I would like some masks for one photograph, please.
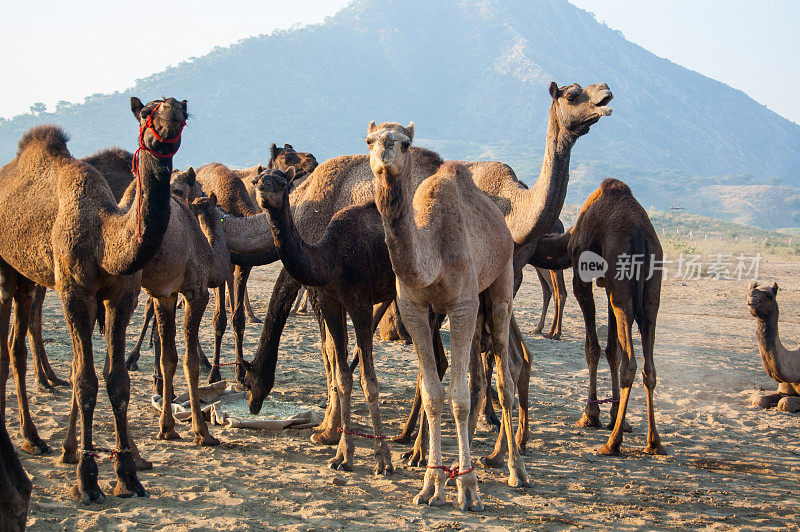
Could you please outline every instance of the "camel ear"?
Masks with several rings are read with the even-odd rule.
[[[412,120],[406,128],[405,128],[407,132],[408,136],[411,141],[413,141],[414,135],[415,126],[413,121]]]
[[[187,184],[191,187],[195,186],[196,180],[196,175],[194,170],[193,167],[189,167],[186,172],[186,173]]]
[[[253,368],[252,363],[247,361],[248,360],[244,360],[243,359],[242,364],[247,372],[249,372],[253,373]]]
[[[751,290],[756,288],[757,286],[757,282],[753,281],[755,282],[752,282],[749,288]]]
[[[275,143],[272,143],[270,148],[271,160],[275,160],[280,153],[280,148],[277,147]]]
[[[215,193],[213,192],[211,192],[209,196],[209,200],[213,207],[217,205],[217,197]]]
[[[285,143],[284,145],[284,149],[294,151],[294,149],[291,144]]]
[[[553,100],[557,100],[560,97],[561,93],[557,84],[553,81],[552,80],[549,88],[549,92]]]
[[[371,121],[368,126],[368,133],[371,133],[376,130],[377,127],[375,122],[373,121]]]
[[[779,288],[776,282],[775,282],[772,287],[773,294],[776,295],[777,295]]]
[[[132,112],[138,121],[140,118],[140,114],[144,106],[140,99],[134,96],[130,98],[131,110]]]
[[[259,164],[257,168],[257,174],[261,174],[264,170],[263,166]]]
[[[287,185],[291,183],[294,179],[296,176],[296,172],[294,167],[290,167],[285,173],[287,184]]]
[[[187,106],[187,102],[186,100],[182,100],[180,103],[182,111],[183,111],[184,117],[188,117]]]

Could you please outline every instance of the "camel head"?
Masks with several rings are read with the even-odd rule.
[[[145,105],[136,97],[131,97],[131,109],[140,124],[140,142],[149,150],[158,154],[171,154],[176,152],[180,146],[181,140],[180,136],[188,116],[186,99],[180,102],[173,98],[168,98],[161,100],[155,100]]]
[[[288,199],[291,182],[296,178],[295,167],[290,167],[285,172],[275,169],[267,170],[252,180],[256,188],[257,201],[263,210],[277,210],[284,206]]]
[[[189,203],[189,206],[195,216],[199,218],[216,221],[217,219],[217,199],[216,194],[212,192],[209,196],[203,196],[195,198]]]
[[[316,159],[311,153],[305,152],[298,152],[289,144],[284,144],[284,148],[279,148],[274,142],[270,149],[270,159],[268,163],[268,168],[280,170],[285,172],[292,166],[295,170],[296,175],[295,179],[299,180],[310,174],[319,165]]]
[[[394,177],[401,174],[412,160],[409,151],[414,135],[414,126],[413,122],[404,127],[396,123],[384,123],[377,126],[374,121],[369,124],[366,142],[370,151],[370,167],[376,175],[383,175]]]
[[[270,392],[274,384],[274,373],[267,375],[263,375],[257,372],[252,362],[244,360],[243,365],[245,369],[244,385],[249,391],[249,409],[252,414],[258,414],[262,407],[264,401]]]
[[[171,193],[173,197],[188,204],[192,203],[195,199],[203,196],[202,188],[199,182],[197,182],[195,172],[191,166],[185,171],[173,170],[170,182]]]
[[[751,314],[755,317],[761,319],[765,319],[777,311],[777,307],[776,296],[779,288],[776,282],[771,286],[758,285],[756,282],[753,282],[750,287],[747,298],[747,304]]]
[[[588,133],[590,127],[598,121],[602,116],[611,116],[612,108],[607,106],[614,96],[606,83],[594,84],[583,88],[577,83],[559,88],[555,82],[551,82],[549,91],[553,101],[551,108],[554,112],[560,126],[575,136],[580,136]]]

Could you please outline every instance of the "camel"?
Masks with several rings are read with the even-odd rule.
[[[393,470],[390,453],[382,432],[379,404],[379,391],[372,358],[373,304],[390,303],[395,297],[395,279],[385,242],[383,228],[374,202],[351,206],[336,213],[319,243],[311,245],[305,243],[296,228],[288,200],[295,168],[290,167],[286,173],[274,169],[261,175],[257,188],[260,206],[268,213],[275,245],[286,270],[303,285],[314,288],[327,333],[326,341],[326,372],[335,383],[336,396],[331,398],[332,416],[340,415],[341,422],[327,427],[327,432],[316,436],[318,441],[329,439],[337,429],[341,432],[337,453],[329,462],[329,467],[346,471],[353,470],[354,445],[352,436],[359,433],[351,428],[352,370],[348,364],[346,315],[350,315],[355,329],[358,355],[361,365],[361,383],[370,411],[377,463],[373,471],[377,474],[391,474]]]
[[[618,455],[626,426],[625,415],[636,368],[632,337],[632,325],[636,323],[641,333],[644,359],[643,378],[647,394],[648,434],[645,452],[649,454],[666,454],[655,426],[653,391],[656,385],[656,372],[653,357],[656,322],[660,299],[662,273],[658,266],[664,258],[659,240],[646,212],[636,200],[625,183],[611,178],[604,180],[599,188],[584,203],[575,226],[563,235],[540,239],[537,251],[543,264],[552,269],[573,268],[573,291],[583,313],[586,331],[585,352],[590,372],[589,395],[583,415],[577,426],[600,426],[597,393],[597,367],[600,356],[600,347],[597,337],[592,282],[581,268],[589,259],[600,260],[588,252],[598,255],[608,265],[609,273],[596,278],[597,285],[606,289],[609,313],[608,341],[605,352],[612,374],[612,432],[607,443],[598,450],[603,454]]]
[[[550,270],[540,267],[536,263],[534,253],[526,263],[534,267],[542,290],[542,309],[539,322],[533,330],[535,334],[542,333],[545,324],[547,312],[551,298],[554,302],[554,309],[553,320],[549,332],[544,334],[544,337],[557,340],[561,339],[564,306],[567,298],[567,293],[562,270]],[[560,234],[564,233],[564,226],[559,219],[550,232],[552,234],[556,233]]]
[[[6,531],[21,532],[25,530],[29,503],[32,488],[32,484],[21,464],[8,434],[5,423],[5,417],[0,415],[0,530]]]
[[[771,286],[759,285],[755,282],[750,285],[747,300],[747,304],[751,314],[757,319],[758,325],[756,335],[763,365],[770,377],[779,383],[778,390],[774,393],[761,396],[756,404],[764,409],[778,406],[780,410],[793,411],[798,410],[797,398],[800,394],[800,350],[790,350],[783,346],[778,333],[778,325],[779,311],[776,298],[779,288],[776,282]]]
[[[504,214],[506,224],[515,243],[514,258],[515,295],[523,279],[523,269],[533,256],[538,238],[550,232],[557,223],[565,199],[569,177],[569,166],[571,151],[578,138],[588,133],[591,127],[603,117],[612,115],[612,110],[608,105],[614,96],[606,83],[593,84],[584,88],[576,83],[561,87],[552,81],[548,89],[551,97],[544,155],[538,179],[530,189],[520,182],[511,168],[501,163],[493,162],[465,162],[477,186],[491,198]],[[518,327],[512,327],[514,335],[510,343],[512,364],[521,359],[518,388],[521,394],[527,394],[530,372],[530,358],[523,353],[527,350],[520,335],[516,334]],[[521,421],[516,443],[523,449],[527,440],[527,408],[520,406]],[[406,441],[414,429],[415,417],[410,416],[398,439]],[[491,379],[491,364],[486,366],[487,378]],[[412,413],[419,408],[416,400],[412,407]],[[421,453],[417,445],[413,454],[417,456]],[[498,447],[503,436],[502,430],[498,439]],[[557,302],[557,313],[562,311]],[[486,406],[491,407],[491,402],[486,401]],[[492,419],[491,411],[486,413]]]
[[[184,331],[187,346],[183,366],[189,389],[192,423],[196,444],[209,446],[218,445],[219,441],[210,434],[202,413],[198,391],[199,365],[199,327],[209,298],[207,289],[225,283],[230,267],[230,256],[217,216],[215,196],[198,198],[190,205],[177,198],[173,198],[169,224],[159,250],[142,271],[141,284],[153,301],[160,346],[154,367],[157,390],[164,397],[158,439],[172,440],[181,438],[175,430],[175,422],[169,403],[173,393],[173,382],[178,356],[175,344],[176,303],[179,294],[183,295],[185,303]],[[70,414],[70,424],[64,444],[64,456],[73,456],[78,446],[74,431],[76,412]],[[181,191],[181,183],[191,183],[194,172],[191,166],[187,171],[174,174],[170,186]],[[119,205],[123,209],[131,207],[136,185],[132,182]]]
[[[458,507],[463,510],[483,510],[471,458],[468,419],[471,413],[468,374],[476,329],[479,307],[489,323],[498,363],[499,384],[504,426],[511,447],[508,484],[515,487],[529,485],[528,475],[513,439],[511,412],[513,396],[508,358],[508,343],[513,292],[513,242],[499,210],[475,185],[467,166],[454,162],[447,162],[415,188],[412,173],[414,159],[409,152],[414,133],[413,123],[406,127],[391,123],[377,124],[371,122],[366,140],[370,150],[370,166],[375,176],[375,202],[383,222],[390,257],[397,279],[397,302],[420,362],[423,404],[429,424],[429,458],[423,488],[414,500],[416,504],[442,505],[445,501],[443,487],[448,477],[455,477],[458,490]],[[443,466],[441,452],[441,419],[444,402],[444,387],[438,375],[429,322],[429,304],[438,314],[447,313],[451,324],[451,378],[450,399],[456,423],[459,446],[459,465],[452,470]]]
[[[255,199],[255,193],[251,180],[263,170],[262,166],[241,170],[232,170],[219,163],[211,163],[198,168],[197,178],[206,194],[213,192],[217,195],[220,207],[225,213],[238,217],[248,217],[263,214]],[[233,277],[229,282],[231,292],[232,324],[234,331],[236,358],[235,379],[242,384],[244,380],[244,372],[241,365],[243,358],[242,348],[244,335],[245,318],[248,314],[252,315],[251,321],[257,321],[251,310],[247,312],[249,301],[246,290],[246,283],[253,266],[269,264],[277,260],[277,252],[269,248],[264,252],[252,255],[247,263],[235,263]],[[316,160],[312,154],[295,152],[288,143],[284,149],[279,149],[273,144],[268,167],[287,169],[291,167],[299,168],[303,177],[316,167]],[[224,285],[215,291],[215,316],[221,316],[215,327],[215,345],[214,360],[208,382],[216,382],[220,380],[220,345],[225,330]],[[272,240],[263,238],[264,232],[255,237],[258,241],[265,240],[272,246]],[[231,249],[242,254],[247,254],[238,246]]]
[[[11,302],[15,303],[15,324],[11,347],[19,402],[27,401],[24,385],[26,354],[24,335],[28,328],[31,300],[36,283],[59,292],[73,341],[73,401],[81,405],[81,451],[77,469],[78,484],[72,493],[85,503],[101,502],[106,498],[99,486],[92,436],[93,415],[98,389],[91,338],[99,301],[103,302],[106,313],[107,372],[105,381],[115,419],[116,436],[115,467],[117,481],[113,494],[120,496],[148,496],[138,479],[129,441],[127,410],[130,395],[128,374],[124,362],[125,332],[139,294],[141,270],[158,251],[169,222],[170,208],[169,183],[173,156],[180,146],[181,134],[187,118],[186,103],[170,98],[144,104],[133,96],[130,107],[139,124],[136,207],[125,211],[119,209],[104,177],[94,167],[72,158],[66,146],[67,137],[59,127],[48,125],[35,127],[22,136],[16,157],[0,170],[0,231],[5,237],[0,243],[0,351],[4,360],[9,358],[7,337]],[[22,431],[27,447],[45,450],[40,439],[23,422]]]

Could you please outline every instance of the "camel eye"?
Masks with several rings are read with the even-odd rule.
[[[577,100],[578,96],[578,92],[571,92],[567,93],[566,98],[568,102],[573,103]]]
[[[185,191],[181,189],[175,189],[173,193],[179,196],[183,196]]]
[[[411,143],[408,141],[403,141],[401,145],[402,149],[404,152],[408,150],[409,148]]]
[[[369,137],[365,138],[367,145],[372,146],[373,142],[374,144],[374,139]]]

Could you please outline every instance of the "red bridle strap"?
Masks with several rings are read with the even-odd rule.
[[[171,138],[164,138],[160,136],[153,125],[153,116],[163,102],[159,102],[150,113],[144,123],[140,125],[138,139],[138,147],[133,157],[132,166],[131,170],[137,181],[137,224],[138,242],[142,243],[141,218],[142,190],[140,173],[139,172],[139,160],[140,152],[143,150],[159,158],[168,158],[174,156],[178,151],[177,147],[173,152],[165,154],[158,153],[146,146],[144,142],[144,133],[149,129],[159,142],[170,144],[176,143],[180,140],[183,128],[185,127],[186,121],[182,120],[180,130],[176,136]]]

